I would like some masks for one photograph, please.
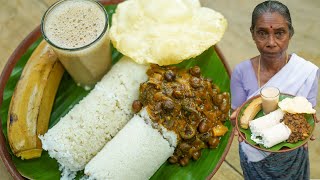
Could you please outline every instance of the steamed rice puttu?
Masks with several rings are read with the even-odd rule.
[[[264,130],[261,135],[262,140],[262,144],[267,148],[269,148],[275,145],[285,141],[288,139],[291,133],[291,130],[282,122],[270,128]]]
[[[251,139],[256,139],[256,137],[261,136],[262,131],[266,129],[274,126],[280,123],[280,121],[283,117],[284,116],[284,112],[280,109],[278,109],[266,115],[253,120],[249,122],[249,125],[252,135]]]
[[[149,115],[146,107],[145,107],[139,112],[139,116],[140,116],[144,119],[147,124],[149,124],[160,132],[161,132],[162,136],[173,146],[174,146],[175,148],[178,143],[178,137],[175,133],[174,131],[169,130],[163,126],[158,124],[151,120],[151,119]]]
[[[62,167],[62,169],[66,169],[70,171],[78,171],[84,169],[85,165],[103,148],[105,144],[115,136],[118,131],[122,129],[128,121],[132,118],[133,114],[131,107],[132,102],[139,97],[139,87],[141,83],[147,80],[147,66],[138,64],[127,57],[123,57],[119,62],[114,65],[111,69],[94,88],[91,92],[76,105],[53,127],[45,134],[40,137],[43,149],[49,152],[50,157],[55,158]]]
[[[89,176],[89,179],[104,180],[104,179],[113,180],[121,179],[140,180],[149,179],[168,158],[173,155],[177,141],[171,141],[175,144],[170,144],[168,140],[164,138],[163,133],[166,136],[173,136],[170,140],[176,139],[175,133],[168,131],[163,131],[163,129],[161,134],[157,129],[153,128],[149,121],[144,118],[146,114],[142,115],[135,115],[119,133],[110,141],[104,147],[85,167],[85,174]],[[157,128],[160,128],[159,124]]]

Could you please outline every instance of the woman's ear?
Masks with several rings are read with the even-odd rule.
[[[254,32],[252,28],[250,28],[251,35],[253,40],[255,41],[254,36]]]

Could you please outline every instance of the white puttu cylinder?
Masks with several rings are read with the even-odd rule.
[[[42,147],[49,152],[50,157],[55,158],[62,167],[72,171],[76,171],[84,169],[85,165],[101,150],[108,141],[118,133],[132,117],[133,113],[131,109],[132,102],[139,98],[139,87],[141,83],[147,80],[147,66],[137,64],[127,57],[123,57],[119,62],[115,64],[112,68],[85,98],[83,99],[53,127],[43,136],[40,138],[42,142]]]
[[[289,129],[284,123],[280,123],[270,128],[264,130],[261,135],[263,143],[263,145],[267,148],[269,148],[277,144],[287,140],[289,137],[291,133],[290,127]]]
[[[174,152],[174,147],[159,133],[156,129],[152,128],[150,124],[146,124],[144,118],[136,114],[119,133],[110,141],[106,145],[87,165],[85,168],[85,174],[89,176],[89,179],[104,180],[106,179],[111,180],[121,180],[125,179],[136,180],[148,180],[157,170]]]
[[[280,121],[283,117],[284,116],[284,112],[280,109],[278,109],[272,112],[267,115],[263,116],[249,122],[249,125],[252,135],[251,139],[255,140],[253,141],[258,141],[257,144],[259,141],[260,140],[256,138],[259,136],[261,136],[262,131],[269,128],[274,126],[280,123]]]

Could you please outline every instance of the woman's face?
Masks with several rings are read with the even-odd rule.
[[[256,26],[251,30],[252,36],[254,40],[259,51],[263,56],[271,58],[277,58],[283,54],[287,49],[289,44],[290,37],[289,30],[287,22],[284,17],[280,14],[276,12],[272,13],[266,13],[262,15],[257,19]]]

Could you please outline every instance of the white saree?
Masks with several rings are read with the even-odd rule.
[[[302,96],[308,98],[314,107],[316,102],[315,97],[312,99],[310,99],[309,94],[311,91],[318,91],[313,89],[315,80],[319,79],[319,68],[310,62],[305,60],[297,55],[293,53],[291,57],[289,62],[276,74],[263,86],[256,91],[252,94],[248,96],[247,100],[252,97],[260,93],[261,88],[268,86],[273,86],[279,88],[280,92],[289,94],[297,96]],[[248,161],[253,162],[257,162],[267,157],[270,153],[262,151],[256,149],[244,142],[242,142],[241,147],[243,151],[248,157]]]

